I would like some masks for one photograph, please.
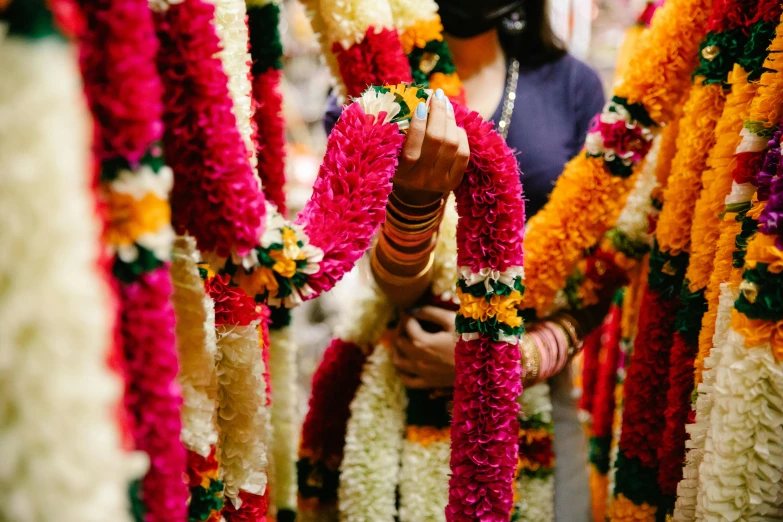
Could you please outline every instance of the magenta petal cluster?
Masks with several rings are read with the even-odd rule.
[[[137,448],[149,455],[150,467],[142,482],[141,496],[145,507],[145,522],[183,522],[187,520],[188,486],[182,479],[186,471],[186,452],[180,441],[181,424],[180,417],[181,395],[176,379],[178,368],[177,355],[175,350],[174,311],[170,301],[172,289],[167,265],[154,271],[141,275],[138,281],[121,286],[121,329],[123,338],[128,380],[125,396],[125,405],[131,418],[132,429]]]
[[[196,238],[199,250],[227,257],[233,253],[243,256],[255,246],[260,236],[265,209],[264,196],[250,164],[246,148],[237,126],[227,85],[228,81],[217,54],[220,49],[220,42],[211,23],[215,6],[203,0],[190,0],[171,4],[167,10],[155,15],[161,46],[159,56],[159,69],[165,85],[164,102],[164,146],[167,159],[175,174],[175,181],[171,198],[173,224],[178,233],[188,232]]]
[[[94,117],[98,139],[95,147],[98,160],[112,159],[119,156],[133,163],[140,159],[152,142],[160,139],[163,129],[161,119],[163,108],[161,101],[162,88],[155,61],[158,45],[147,2],[143,0],[96,0],[81,2],[84,26],[80,36],[80,62],[88,101]]]
[[[460,217],[457,233],[458,255],[458,264],[469,268],[476,274],[486,267],[503,272],[511,267],[521,266],[523,261],[524,205],[518,165],[511,150],[496,131],[476,113],[455,104],[455,114],[458,125],[466,130],[471,152],[470,162],[463,181],[455,192],[458,213]]]
[[[325,156],[313,189],[313,195],[296,219],[303,226],[311,244],[321,249],[325,253],[318,272],[308,279],[308,283],[315,291],[313,296],[330,289],[354,264],[369,246],[371,238],[385,217],[386,203],[392,187],[391,180],[397,165],[397,160],[404,138],[396,124],[386,123],[372,115],[365,114],[359,103],[353,103],[345,109],[330,136]]]
[[[449,502],[446,510],[447,520],[452,522],[465,521],[507,522],[513,505],[513,479],[517,463],[518,405],[516,401],[522,390],[518,347],[504,342],[494,342],[484,338],[471,341],[460,340],[456,346],[457,376],[455,383],[453,419],[451,433],[452,445]]]

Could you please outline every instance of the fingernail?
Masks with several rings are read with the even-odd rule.
[[[445,95],[442,89],[440,88],[438,88],[435,92],[435,98],[438,99],[445,99]]]
[[[453,106],[449,99],[448,101],[447,99],[447,109],[449,113],[453,113]]]
[[[420,119],[424,119],[426,116],[427,111],[426,106],[424,102],[421,102],[417,105],[416,110],[416,117]]]

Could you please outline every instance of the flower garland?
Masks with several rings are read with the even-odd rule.
[[[286,215],[285,178],[285,125],[282,114],[283,104],[281,89],[283,50],[279,32],[280,6],[278,0],[246,0],[252,65],[252,94],[255,107],[253,121],[257,129],[256,140],[256,150],[258,165],[258,173],[267,199],[273,203],[281,214]]]
[[[4,182],[0,205],[0,219],[4,232],[0,241],[0,273],[8,285],[4,288],[0,317],[0,344],[3,348],[1,408],[14,414],[6,418],[0,437],[4,465],[0,474],[0,518],[25,522],[52,520],[67,522],[130,521],[127,491],[129,480],[144,473],[144,459],[133,458],[123,447],[118,408],[123,387],[115,369],[108,365],[115,308],[98,265],[100,225],[91,191],[90,116],[84,100],[74,49],[56,32],[50,13],[42,2],[12,2],[0,15],[6,28],[0,54],[3,71],[0,88],[4,103],[0,119],[0,160],[4,166]]]
[[[642,303],[642,315],[649,319],[640,327],[625,389],[626,395],[615,495],[620,501],[618,509],[610,508],[610,516],[622,521],[636,507],[641,511],[670,513],[673,509],[675,492],[684,449],[684,426],[690,394],[687,386],[689,361],[696,354],[687,350],[695,343],[693,317],[697,318],[695,330],[697,336],[705,303],[702,292],[692,296],[684,289],[679,301],[673,298],[680,294],[686,270],[689,265],[690,229],[693,207],[683,203],[694,199],[701,189],[701,174],[705,166],[713,167],[720,164],[727,148],[720,140],[732,139],[742,121],[741,110],[752,94],[741,88],[745,83],[736,71],[730,82],[734,87],[724,105],[720,86],[728,65],[740,58],[729,49],[721,49],[722,61],[716,62],[713,54],[702,52],[702,59],[689,100],[685,106],[678,137],[678,152],[673,161],[671,178],[664,193],[664,206],[656,228],[656,249],[652,255],[647,296]],[[709,24],[712,31],[729,31],[735,28],[722,17],[731,2],[719,2],[714,6]],[[701,148],[703,142],[712,143],[712,129],[721,144],[711,148],[708,159]],[[631,473],[637,481],[635,485],[620,479],[632,478]],[[657,451],[661,443],[669,450]],[[676,346],[669,356],[673,340]],[[655,338],[655,345],[645,341]],[[717,118],[723,107],[723,117]]]
[[[180,442],[181,424],[179,410],[182,398],[175,383],[178,368],[174,331],[174,310],[170,303],[171,281],[167,268],[173,236],[167,199],[172,180],[171,170],[164,165],[159,141],[161,137],[162,89],[155,62],[157,47],[152,19],[147,2],[143,0],[126,0],[118,2],[83,3],[81,13],[84,18],[83,30],[79,35],[80,58],[85,90],[96,124],[95,156],[101,165],[101,193],[109,209],[105,241],[116,256],[113,271],[119,282],[119,325],[127,373],[125,404],[131,419],[135,447],[150,455],[150,469],[142,480],[139,492],[146,522],[183,521],[187,518],[187,488],[181,478],[186,468],[186,453]],[[134,70],[132,82],[127,77],[127,70]]]
[[[610,448],[612,440],[612,424],[615,407],[615,391],[620,351],[623,293],[621,289],[616,295],[608,314],[601,329],[601,363],[596,376],[595,393],[592,420],[592,431],[589,443],[589,451],[591,496],[594,520],[605,520],[606,505],[608,497],[608,476],[610,460]]]
[[[428,426],[424,427],[409,425],[406,429],[406,433],[401,451],[399,485],[399,518],[401,522],[426,521],[445,521],[445,507],[448,497],[448,484],[450,449],[449,428],[438,429]]]
[[[554,425],[552,415],[552,406],[549,386],[545,383],[540,383],[524,390],[519,400],[520,404],[519,449],[517,468],[517,479],[514,515],[518,522],[545,522],[554,520],[554,455],[553,451]]]
[[[176,331],[180,368],[178,379],[182,390],[183,401],[182,414],[183,421],[182,440],[188,451],[188,475],[191,498],[188,511],[189,520],[213,522],[220,519],[220,512],[223,506],[223,483],[218,478],[218,464],[216,458],[216,446],[218,439],[216,420],[217,394],[217,377],[215,369],[215,359],[217,347],[214,318],[215,312],[214,303],[205,290],[202,276],[198,267],[198,254],[192,237],[180,237],[176,241],[172,255],[173,302],[177,318]]]
[[[670,121],[673,117],[676,106],[687,86],[687,74],[693,67],[698,43],[702,36],[710,2],[694,0],[672,0],[661,7],[653,19],[649,32],[635,52],[623,83],[617,89],[593,128],[586,151],[570,161],[558,181],[547,205],[530,221],[530,232],[526,247],[527,269],[530,285],[524,306],[535,309],[538,315],[547,315],[558,291],[563,288],[584,250],[596,244],[619,214],[626,195],[632,186],[632,181],[626,178],[633,166],[649,150],[652,126]],[[648,74],[652,69],[663,74]]]
[[[340,477],[338,493],[340,521],[353,522],[371,520],[382,522],[393,522],[398,513],[395,504],[395,492],[399,477],[400,455],[405,424],[405,409],[407,401],[404,387],[392,362],[388,349],[382,342],[369,357],[363,370],[360,385],[350,407],[351,413],[346,427],[344,455],[340,469]],[[375,437],[368,439],[362,436],[371,432]]]

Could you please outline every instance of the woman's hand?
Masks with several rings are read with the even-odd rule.
[[[454,351],[457,339],[455,332],[455,312],[432,306],[426,306],[411,314],[403,316],[392,340],[394,364],[400,372],[404,384],[409,388],[447,388],[454,385],[455,375]],[[424,330],[428,323],[433,324],[441,330],[434,333]]]
[[[468,141],[465,131],[457,126],[452,105],[439,88],[430,103],[430,112],[428,116],[426,106],[422,101],[415,109],[403,148],[398,168],[393,180],[395,193],[401,200],[414,205],[426,204],[453,190],[460,184],[470,156]]]

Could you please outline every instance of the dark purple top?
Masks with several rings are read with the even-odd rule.
[[[592,117],[602,110],[604,99],[602,84],[596,72],[590,67],[571,55],[566,55],[556,61],[533,69],[520,68],[515,105],[507,138],[508,145],[518,152],[517,158],[523,175],[522,180],[526,202],[526,213],[528,220],[545,204],[555,181],[562,171],[565,164],[581,150]],[[340,113],[335,97],[331,97],[325,120],[326,133],[331,131]],[[500,117],[501,107],[497,107],[492,119],[496,124]]]

